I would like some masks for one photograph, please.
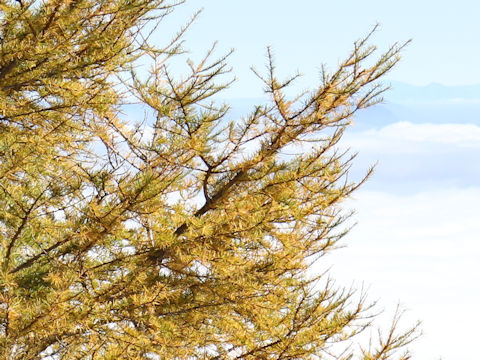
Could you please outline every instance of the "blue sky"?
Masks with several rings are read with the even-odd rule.
[[[379,161],[376,174],[345,206],[356,208],[358,225],[345,239],[346,247],[331,255],[324,267],[332,266],[332,274],[342,283],[348,286],[354,281],[369,288],[373,299],[379,299],[379,306],[392,311],[399,301],[408,310],[408,320],[422,319],[425,335],[411,347],[417,360],[477,360],[477,328],[480,321],[480,267],[478,260],[480,253],[480,124],[480,87],[462,88],[457,86],[480,84],[479,60],[480,56],[480,2],[469,0],[444,1],[420,0],[391,1],[387,0],[337,1],[305,0],[245,0],[241,1],[207,0],[198,1],[190,0],[167,19],[161,31],[171,32],[202,6],[202,13],[186,37],[186,47],[191,50],[190,57],[198,60],[213,41],[218,41],[219,54],[235,47],[230,63],[238,80],[225,94],[224,98],[255,98],[262,95],[261,84],[249,70],[252,65],[259,69],[264,67],[266,45],[272,46],[280,73],[304,73],[300,86],[306,88],[317,83],[320,64],[333,68],[350,50],[353,42],[369,32],[377,22],[382,26],[372,40],[382,51],[396,41],[414,40],[403,52],[403,60],[389,76],[395,87],[389,99],[372,112],[362,114],[357,120],[358,125],[346,135],[343,144],[359,152],[357,170]],[[433,83],[450,85],[444,88],[438,85],[424,86]],[[415,94],[413,101],[406,96],[410,92]],[[409,87],[396,82],[418,85]]]
[[[372,41],[382,49],[397,41],[414,40],[404,53],[404,60],[392,73],[390,78],[413,84],[424,85],[433,82],[454,85],[480,83],[480,72],[478,68],[480,53],[480,26],[477,19],[480,12],[480,3],[472,0],[442,1],[418,0],[391,1],[387,0],[339,1],[301,0],[294,2],[282,0],[247,0],[239,1],[209,0],[195,1],[191,0],[175,11],[167,22],[177,25],[182,22],[197,10],[203,7],[203,12],[187,36],[187,46],[192,52],[192,57],[199,56],[211,41],[218,40],[220,50],[236,48],[230,62],[239,80],[230,94],[235,97],[248,96],[259,92],[260,84],[252,87],[252,75],[249,69],[251,65],[261,68],[264,62],[265,46],[271,45],[276,55],[280,70],[290,74],[298,69],[307,76],[303,81],[312,85],[318,78],[318,67],[323,63],[333,66],[348,53],[353,42],[368,32],[374,24],[381,23],[381,28]]]

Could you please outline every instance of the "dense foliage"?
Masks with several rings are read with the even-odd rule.
[[[179,59],[182,31],[163,48],[149,41],[157,23],[177,5],[161,0],[0,0],[0,356],[4,359],[303,359],[335,358],[388,359],[412,339],[413,331],[397,334],[394,327],[376,345],[356,348],[354,336],[370,325],[372,314],[363,297],[337,287],[324,275],[314,276],[307,272],[313,262],[332,249],[345,232],[340,203],[359,186],[345,179],[353,156],[338,151],[336,146],[355,111],[373,105],[384,90],[377,81],[397,62],[401,46],[395,45],[376,59],[371,59],[375,49],[362,40],[356,43],[351,55],[332,73],[325,72],[318,88],[290,99],[284,92],[293,79],[278,80],[270,54],[267,74],[262,77],[270,102],[258,105],[242,119],[228,120],[228,106],[211,101],[211,97],[228,85],[220,79],[228,70],[225,57],[212,59],[212,50],[198,63],[188,62],[190,72],[179,79],[168,72],[168,63]],[[148,110],[144,123],[137,123],[122,114],[125,104],[133,99]],[[136,73],[137,64],[151,64],[151,73]]]

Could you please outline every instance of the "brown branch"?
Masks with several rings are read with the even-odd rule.
[[[39,200],[43,195],[47,189],[48,187],[42,191],[35,199],[31,206],[30,207],[26,212],[23,217],[21,223],[14,234],[8,245],[3,266],[4,269],[7,269],[10,261],[10,257],[12,249],[14,246],[20,235],[27,223],[30,215],[34,209],[36,205]]]

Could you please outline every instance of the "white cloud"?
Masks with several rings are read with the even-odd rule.
[[[375,191],[359,191],[357,199],[346,204],[357,208],[358,225],[344,240],[347,247],[333,252],[321,266],[332,266],[332,276],[348,286],[353,280],[358,285],[364,282],[370,289],[374,299],[381,298],[380,303],[388,308],[394,308],[399,300],[410,311],[409,318],[422,320],[425,334],[412,348],[419,359],[438,360],[441,356],[443,360],[476,360],[477,325],[480,321],[478,306],[480,302],[480,238],[480,187],[465,189],[443,189],[407,195],[397,195]]]
[[[415,124],[408,122],[397,122],[379,129],[373,129],[361,132],[353,132],[346,135],[344,142],[353,148],[360,150],[370,150],[381,149],[387,152],[415,153],[419,151],[425,151],[432,148],[438,151],[438,145],[443,146],[452,146],[461,148],[480,149],[480,127],[473,124],[435,124],[429,123],[419,124]],[[448,149],[444,148],[443,152]]]
[[[448,186],[466,187],[479,186],[480,182],[480,126],[472,124],[414,124],[406,122],[397,122],[377,130],[372,129],[364,131],[347,133],[344,139],[343,146],[348,146],[359,154],[353,165],[352,178],[359,179],[369,166],[378,162],[374,176],[365,186],[370,189],[383,190],[390,192],[418,192],[430,190],[434,187],[441,188]]]

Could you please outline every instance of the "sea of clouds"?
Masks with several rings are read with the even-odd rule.
[[[480,300],[480,237],[480,113],[476,99],[480,98],[480,90],[475,94],[470,86],[466,97],[461,101],[461,89],[449,89],[454,98],[448,98],[449,87],[434,86],[414,89],[415,97],[406,99],[407,91],[391,96],[397,102],[389,101],[360,115],[357,120],[358,126],[346,134],[343,144],[359,154],[352,172],[358,178],[370,164],[377,163],[375,174],[344,206],[356,209],[354,218],[358,223],[343,241],[345,247],[330,254],[328,261],[333,277],[346,286],[353,282],[369,288],[369,294],[388,310],[400,302],[407,310],[407,319],[421,319],[424,334],[412,347],[414,358],[432,360],[475,360],[476,329],[480,318],[478,307]],[[441,113],[442,107],[449,110]]]

